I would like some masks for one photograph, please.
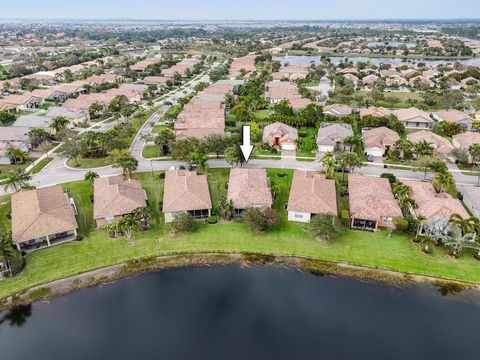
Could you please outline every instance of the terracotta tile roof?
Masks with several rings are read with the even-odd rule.
[[[68,199],[60,186],[55,186],[46,188],[31,190],[25,190],[12,194],[12,232],[13,242],[17,243],[76,229],[78,226],[75,217],[74,211]]]
[[[272,205],[273,201],[265,169],[237,168],[232,168],[230,173],[227,198],[232,200],[234,207],[238,209],[243,209],[250,208],[255,206],[268,207]]]
[[[248,73],[251,72],[256,71],[255,62],[256,55],[249,55],[242,57],[233,59],[233,60],[230,67],[230,77],[236,77],[240,75],[240,70],[243,69]]]
[[[95,179],[94,186],[94,219],[100,219],[109,216],[118,216],[131,213],[138,208],[146,206],[146,194],[139,181],[133,179],[125,180],[122,175],[114,176]]]
[[[453,145],[446,139],[439,135],[427,130],[422,130],[414,132],[407,135],[408,140],[415,144],[424,141],[431,144],[435,147],[435,151],[441,154],[447,155],[454,149]]]
[[[470,122],[474,120],[470,117],[470,116],[463,112],[455,109],[449,109],[447,110],[442,110],[435,112],[435,115],[440,119],[444,121],[455,122]]]
[[[316,141],[318,145],[335,145],[339,142],[352,135],[354,135],[350,125],[346,124],[332,123],[322,123],[319,129],[317,134]]]
[[[434,121],[434,120],[430,118],[429,114],[424,111],[421,110],[413,107],[406,109],[400,109],[395,111],[394,113],[398,119],[398,120],[402,122],[406,122],[412,120],[416,122],[431,123],[435,122]]]
[[[344,116],[349,115],[352,113],[353,109],[350,107],[346,105],[340,104],[331,104],[333,105],[328,105],[324,107],[323,111],[331,113],[338,116]]]
[[[421,215],[428,219],[434,218],[449,219],[452,214],[458,214],[464,218],[468,218],[469,215],[459,200],[446,193],[437,193],[432,184],[428,182],[405,180],[404,183],[412,188],[411,197],[416,200],[418,206],[415,210],[416,215]]]
[[[337,214],[336,192],[335,185],[335,181],[326,179],[324,175],[319,174],[309,171],[305,171],[295,170],[293,177],[288,203],[288,211],[295,211],[315,214],[324,213],[330,213]]]
[[[364,108],[360,108],[359,111],[361,117],[368,116],[368,115],[373,116],[382,117],[391,115],[391,112],[387,109],[383,107],[378,107],[370,106],[372,107]]]
[[[262,141],[268,143],[272,146],[276,137],[279,137],[280,144],[287,143],[295,143],[295,141],[298,137],[297,129],[287,125],[279,122],[275,122],[264,127],[263,137]]]
[[[176,212],[192,210],[211,209],[212,205],[206,175],[198,175],[197,173],[184,170],[170,170],[166,172],[163,202],[163,212]]]
[[[379,127],[363,132],[362,135],[363,141],[366,148],[373,147],[383,148],[387,146],[391,146],[400,139],[399,135],[394,131],[386,127]]]
[[[453,136],[453,142],[458,144],[461,148],[465,148],[468,149],[470,145],[478,143],[480,143],[480,133],[467,131],[468,132],[461,133]]]
[[[189,103],[185,105],[182,111],[178,116],[174,124],[174,130],[177,138],[182,138],[192,136],[202,138],[212,134],[223,134],[225,127],[225,106],[223,105],[225,93],[232,89],[232,85],[226,84],[220,84],[216,83],[205,89],[201,92],[191,99]]]
[[[384,217],[389,217],[393,218],[400,217],[404,217],[397,200],[394,197],[388,179],[370,177],[354,173],[349,175],[348,180],[350,211],[351,218],[379,221]]]

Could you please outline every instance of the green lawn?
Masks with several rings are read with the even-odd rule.
[[[93,168],[107,166],[111,164],[108,158],[109,157],[102,157],[98,158],[77,158],[78,166],[74,159],[70,158],[67,161],[67,166],[74,168]]]
[[[34,161],[37,160],[33,158],[29,158],[24,164],[20,164],[16,165],[13,164],[9,165],[0,165],[0,180],[4,179],[8,176],[8,172],[14,170],[23,170],[27,167]]]
[[[43,158],[38,164],[34,166],[30,172],[31,174],[35,174],[39,172],[50,163],[53,159],[51,158]]]
[[[160,157],[159,150],[158,146],[154,145],[149,145],[151,146],[146,146],[144,147],[142,152],[142,156],[147,159],[151,158],[155,158]]]
[[[301,224],[287,222],[284,205],[287,200],[293,171],[280,169],[268,169],[269,180],[280,188],[280,194],[275,200],[274,206],[281,214],[281,225],[261,235],[251,233],[241,222],[235,221],[212,225],[200,224],[196,232],[170,237],[168,226],[164,225],[160,210],[163,188],[163,181],[158,174],[144,173],[135,175],[142,183],[149,197],[149,205],[153,214],[153,228],[147,232],[135,234],[135,244],[130,244],[124,239],[111,239],[106,236],[105,230],[95,230],[92,218],[91,188],[87,182],[77,182],[64,185],[74,198],[80,211],[79,219],[80,233],[84,236],[83,240],[38,251],[27,255],[27,268],[15,278],[7,279],[0,282],[0,298],[49,281],[74,275],[87,271],[140,258],[177,253],[228,252],[246,253],[250,252],[283,256],[296,256],[338,261],[361,265],[434,276],[442,276],[465,280],[480,282],[480,263],[472,257],[473,252],[467,251],[463,252],[458,260],[450,258],[444,248],[435,248],[433,255],[425,255],[420,252],[417,244],[412,244],[406,235],[395,234],[388,240],[386,231],[374,233],[349,230],[345,230],[335,242],[328,244],[313,240],[304,232]],[[209,185],[214,204],[225,195],[229,169],[210,169],[208,175]],[[9,211],[8,197],[0,198],[0,213],[2,222]],[[279,178],[278,174],[286,175]]]
[[[303,128],[303,130],[307,130],[307,136],[303,138],[303,145],[298,149],[297,150],[297,154],[296,152],[297,157],[315,157],[315,149],[316,149],[315,145],[317,130],[316,128]]]

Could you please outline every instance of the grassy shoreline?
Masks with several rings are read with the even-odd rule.
[[[92,217],[93,205],[90,199],[92,192],[91,186],[85,181],[62,184],[75,200],[79,211],[78,222],[83,240],[40,250],[27,255],[27,265],[23,272],[14,277],[0,281],[0,299],[23,292],[30,288],[102,268],[134,261],[143,261],[149,258],[179,254],[211,253],[230,254],[259,254],[263,256],[291,257],[343,263],[353,266],[361,266],[417,275],[480,283],[480,262],[473,257],[474,252],[466,250],[456,260],[448,256],[448,250],[442,247],[435,248],[432,255],[424,255],[417,244],[412,243],[407,235],[396,233],[389,239],[385,230],[374,233],[345,229],[333,243],[324,243],[313,239],[305,233],[301,224],[287,221],[284,205],[288,198],[293,170],[267,169],[269,179],[279,187],[279,193],[273,206],[280,212],[281,223],[270,231],[260,234],[254,234],[240,221],[223,222],[211,225],[201,223],[195,232],[171,237],[168,225],[164,224],[160,204],[163,197],[163,181],[158,174],[145,173],[135,174],[136,179],[140,180],[149,197],[149,204],[152,214],[152,227],[149,231],[135,234],[135,243],[129,243],[124,238],[109,239],[104,229],[96,230]],[[213,204],[226,193],[229,169],[210,169],[208,175],[209,186]],[[9,203],[5,197],[5,204],[0,206],[0,215],[4,216],[8,213]],[[349,206],[343,197],[339,197],[340,205]]]

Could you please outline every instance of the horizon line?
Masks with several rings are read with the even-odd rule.
[[[340,22],[365,21],[445,21],[471,21],[480,22],[480,17],[474,18],[463,17],[443,18],[342,18],[308,19],[284,19],[280,18],[276,19],[240,19],[218,18],[176,18],[178,19],[172,18],[150,18],[108,17],[91,18],[85,17],[51,17],[0,17],[0,21],[30,21],[34,20],[51,21],[110,21],[114,20],[133,21],[162,21],[166,22],[179,21],[185,22],[186,21],[195,22],[218,21],[245,22],[327,22],[337,21]]]

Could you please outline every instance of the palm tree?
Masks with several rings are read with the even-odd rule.
[[[133,239],[133,231],[139,228],[139,221],[137,217],[131,214],[127,214],[129,215],[124,215],[119,221],[119,226],[123,233],[124,232],[126,237],[128,241],[132,241]]]
[[[403,197],[399,200],[399,202],[400,206],[405,214],[408,213],[410,208],[415,208],[417,207],[417,203],[416,200],[407,195]]]
[[[338,164],[342,171],[342,175],[341,180],[343,184],[344,180],[344,176],[346,171],[352,172],[355,167],[359,167],[364,165],[363,164],[360,158],[356,153],[346,152],[342,152],[338,157]]]
[[[401,159],[405,160],[409,158],[411,158],[411,153],[413,145],[409,140],[405,139],[400,139],[395,142],[394,147],[396,149],[400,152],[400,155]]]
[[[87,172],[84,177],[84,180],[88,182],[92,185],[93,185],[95,179],[99,177],[98,173],[95,172],[90,170],[90,171]]]
[[[424,140],[414,144],[414,149],[416,156],[416,157],[423,156],[429,156],[433,154],[433,148],[431,144]]]
[[[321,159],[322,164],[326,172],[327,177],[332,178],[335,171],[338,165],[335,157],[333,153],[334,152],[329,151],[325,153]]]
[[[362,152],[363,148],[363,140],[361,136],[359,135],[351,135],[343,140],[343,144],[351,146],[353,151],[357,153]]]
[[[16,192],[23,188],[26,188],[30,186],[28,182],[31,178],[31,176],[19,170],[13,171],[13,170],[8,172],[7,176],[4,182],[3,188],[5,192],[7,192],[11,189],[12,189]]]
[[[453,176],[450,172],[446,171],[441,171],[443,172],[437,172],[435,176],[435,183],[438,187],[440,192],[444,192],[445,191],[453,184],[454,184],[454,180]]]
[[[37,146],[38,151],[39,151],[45,154],[47,159],[49,158],[49,156],[48,152],[50,151],[51,147],[51,142],[46,140],[42,142]]]
[[[444,245],[451,248],[451,255],[456,256],[465,248],[469,248],[479,250],[480,255],[480,244],[476,241],[477,237],[473,234],[470,233],[462,235],[460,228],[453,228],[451,232],[451,237],[444,242]]]
[[[274,199],[278,196],[279,192],[279,188],[278,185],[274,184],[272,184],[271,187],[271,191],[273,199]]]
[[[478,218],[474,217],[467,218],[465,219],[458,214],[457,215],[456,213],[451,215],[449,222],[452,226],[457,228],[461,230],[462,234],[474,233],[478,234],[480,222]]]
[[[27,152],[11,147],[5,151],[5,155],[11,158],[12,159],[14,164],[23,163],[28,159],[28,155]]]
[[[66,117],[62,116],[58,116],[58,117],[53,118],[50,124],[51,128],[52,128],[56,131],[54,132],[58,132],[65,128],[70,122]]]
[[[401,182],[397,182],[393,187],[393,192],[395,195],[397,199],[401,199],[410,195],[412,191],[411,187]]]

